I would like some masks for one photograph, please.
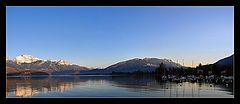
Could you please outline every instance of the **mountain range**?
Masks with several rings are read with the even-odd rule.
[[[150,72],[154,72],[157,67],[162,63],[163,63],[165,68],[186,69],[187,67],[181,65],[172,61],[172,60],[168,59],[148,58],[142,58],[144,59],[136,58],[116,63],[105,68],[101,69],[96,69],[90,68],[83,66],[76,65],[64,60],[45,60],[29,55],[21,55],[19,56],[18,56],[12,60],[11,59],[7,57],[6,60],[7,71],[7,75],[16,75],[25,73],[38,74],[62,75],[83,74],[110,74],[113,72],[133,72],[137,71]],[[233,61],[233,55],[226,58],[220,60],[213,64],[222,65],[231,64]]]
[[[62,60],[43,60],[30,55],[21,55],[19,56],[18,56],[12,60],[8,58],[6,59],[7,73],[8,74],[16,74],[26,72],[26,70],[30,71],[30,73],[46,73],[54,75],[64,74],[70,74],[79,73],[79,70],[86,70],[90,69],[86,67],[73,64],[70,63],[70,62]]]

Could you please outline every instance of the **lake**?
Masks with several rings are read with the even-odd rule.
[[[43,77],[8,77],[7,79],[6,94],[7,98],[23,98],[21,97],[28,98],[43,98],[41,97],[48,98],[86,98],[116,98],[120,97],[140,98],[147,97],[147,98],[151,97],[158,98],[193,98],[206,97],[217,98],[215,97],[234,98],[232,86],[228,85],[217,84],[211,83],[204,83],[206,82],[200,83],[184,82],[180,83],[170,82],[164,82],[155,77],[119,76],[95,75],[81,75],[79,76],[65,76]]]

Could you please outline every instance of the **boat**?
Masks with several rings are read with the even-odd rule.
[[[183,76],[179,79],[182,81],[186,81],[186,77]]]
[[[225,75],[222,79],[222,83],[228,83],[226,84],[233,83],[233,77],[232,76],[226,77]]]
[[[182,82],[179,77],[177,77],[173,79],[173,81],[178,83]]]

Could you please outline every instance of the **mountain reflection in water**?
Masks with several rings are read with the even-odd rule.
[[[186,97],[233,97],[233,91],[231,86],[225,86],[219,85],[212,83],[197,83],[185,82],[181,83],[167,82],[163,82],[154,77],[142,77],[120,76],[56,76],[54,77],[30,77],[32,78],[23,77],[19,78],[15,77],[8,77],[7,80],[6,96],[9,97],[168,97],[172,98],[181,97],[179,98]]]
[[[49,77],[50,78],[8,78],[7,81],[7,97],[9,94],[9,92],[13,92],[15,96],[24,97],[30,97],[35,95],[41,92],[46,93],[51,91],[54,92],[63,92],[69,89],[73,88],[73,84],[72,84],[71,80],[65,80],[57,78],[53,78]]]

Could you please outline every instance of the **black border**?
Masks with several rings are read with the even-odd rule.
[[[239,7],[240,3],[238,0],[141,0],[143,1],[135,0],[113,0],[109,1],[105,0],[88,0],[88,1],[60,0],[55,1],[53,0],[34,0],[30,1],[26,0],[8,0],[6,1],[0,0],[0,6],[1,4],[0,10],[1,16],[0,20],[1,26],[0,24],[1,45],[1,49],[0,53],[1,57],[1,61],[0,65],[1,67],[0,71],[1,76],[0,80],[6,85],[6,70],[2,70],[6,68],[6,60],[5,62],[6,56],[6,6],[234,6],[234,55],[235,69],[239,69],[239,61],[240,57],[237,51],[239,51],[239,43],[237,43],[239,40],[238,35],[240,35],[239,30],[240,25],[239,20],[240,16],[240,11]],[[112,103],[116,104],[135,103],[142,103],[146,104],[151,103],[160,103],[164,104],[165,103],[170,104],[168,103],[173,103],[182,104],[189,103],[193,104],[198,103],[204,104],[205,103],[212,103],[210,104],[221,103],[225,104],[228,103],[240,103],[236,101],[239,97],[239,93],[238,95],[239,90],[239,70],[234,70],[235,74],[234,78],[235,84],[234,94],[234,98],[146,98],[142,99],[130,98],[72,98],[66,99],[34,98],[29,99],[27,98],[18,99],[16,98],[6,98],[5,92],[6,88],[2,83],[0,86],[1,90],[1,94],[0,102],[6,100],[7,102],[6,104],[18,103],[19,104],[33,104],[37,103],[44,104],[56,104],[60,103],[64,104],[81,103],[91,103],[100,104],[104,103],[105,104]]]
[[[83,0],[79,1],[69,0],[55,0],[57,1],[51,0],[45,0],[47,1],[41,0],[33,0],[35,1],[27,0],[7,0],[6,5],[7,3],[7,6],[48,6],[89,6],[150,6],[191,6],[220,6],[218,5],[225,6],[233,6],[233,0]]]

